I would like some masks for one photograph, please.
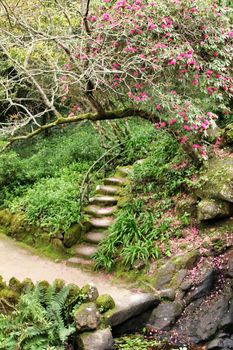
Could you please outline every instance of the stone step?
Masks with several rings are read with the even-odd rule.
[[[128,182],[126,178],[116,177],[110,177],[112,178],[108,178],[104,179],[104,184],[108,185],[112,185],[123,186],[127,184],[127,182]]]
[[[102,228],[107,228],[111,225],[112,225],[115,220],[116,219],[112,216],[107,216],[109,217],[95,218],[94,217],[89,219],[90,224],[95,227]]]
[[[118,193],[120,189],[118,186],[106,185],[98,185],[96,188],[96,193],[107,195],[114,195]]]
[[[85,212],[95,217],[100,217],[112,215],[117,209],[117,206],[103,207],[102,207],[95,205],[90,205],[85,208]]]
[[[109,206],[116,205],[119,198],[118,196],[109,196],[105,195],[107,196],[96,196],[92,198],[90,198],[89,202],[94,205],[100,205],[104,207]]]
[[[108,236],[109,232],[105,230],[106,231],[89,231],[89,232],[85,234],[84,239],[85,241],[90,243],[97,244]]]
[[[77,257],[73,257],[66,260],[66,264],[67,266],[83,268],[81,267],[86,266],[92,266],[94,263],[94,261],[90,259],[91,260],[85,259],[87,258]]]
[[[132,171],[132,167],[117,167],[116,170],[116,175],[119,174],[123,177],[127,177]]]
[[[87,244],[79,244],[75,249],[75,253],[76,251],[77,256],[86,259],[91,259],[92,255],[97,252],[98,248],[99,247]]]

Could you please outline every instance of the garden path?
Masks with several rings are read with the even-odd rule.
[[[62,279],[67,283],[73,283],[81,287],[88,283],[93,283],[97,288],[100,294],[110,294],[118,305],[124,304],[130,298],[138,295],[138,291],[132,291],[123,286],[118,285],[116,286],[112,284],[112,276],[98,272],[94,275],[90,273],[81,270],[80,268],[67,266],[65,262],[59,262],[57,263],[40,256],[35,255],[34,253],[23,247],[14,241],[4,236],[0,235],[0,275],[8,282],[11,277],[16,277],[21,281],[26,278],[31,278],[33,282],[41,280],[46,280],[51,283],[56,279]]]

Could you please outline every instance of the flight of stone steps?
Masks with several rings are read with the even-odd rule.
[[[132,168],[129,166],[125,167],[120,167],[116,168],[116,172],[114,176],[109,178],[104,179],[104,185],[97,185],[95,196],[89,200],[89,205],[85,209],[86,214],[87,212],[89,218],[90,228],[88,232],[84,236],[84,242],[76,246],[75,250],[77,258],[85,259],[90,260],[92,255],[98,250],[98,246],[99,242],[103,239],[109,234],[108,230],[110,226],[114,223],[115,218],[114,214],[117,209],[117,204],[122,195],[121,193],[123,188],[128,182],[127,178],[130,173]]]

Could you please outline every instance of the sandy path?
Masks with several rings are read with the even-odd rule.
[[[57,278],[61,278],[67,283],[74,283],[81,287],[88,283],[94,283],[98,289],[99,293],[102,294],[108,293],[113,297],[118,304],[120,304],[126,301],[128,297],[135,295],[136,294],[120,286],[114,286],[109,278],[108,280],[105,275],[96,273],[96,275],[94,276],[75,267],[66,266],[65,262],[61,262],[57,263],[35,255],[26,249],[21,247],[17,243],[6,237],[0,236],[0,275],[7,281],[12,277],[16,277],[21,281],[25,278],[29,277],[35,282],[41,280],[46,280],[50,282]]]

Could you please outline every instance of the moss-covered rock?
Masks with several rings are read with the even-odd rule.
[[[233,159],[229,158],[219,159],[211,160],[208,165],[205,175],[200,176],[196,183],[196,193],[200,198],[205,199],[217,199],[225,201],[232,202],[233,204]]]
[[[55,279],[54,281],[54,285],[56,289],[56,292],[59,292],[63,287],[64,289],[65,284],[64,280],[60,279]]]
[[[186,213],[190,215],[192,217],[196,217],[197,213],[197,200],[193,197],[189,197],[185,199],[183,199],[178,201],[175,208],[176,212],[177,215],[180,216],[184,215]]]
[[[87,301],[91,302],[96,301],[97,297],[98,299],[99,294],[97,289],[94,285],[90,284],[88,284],[84,286],[81,290],[81,292],[84,296],[85,301],[87,302]]]
[[[50,285],[48,281],[44,280],[43,280],[39,282],[38,283],[38,284],[43,291],[46,292]]]
[[[14,307],[17,303],[19,299],[19,294],[12,290],[8,288],[7,288],[0,290],[0,313],[6,314],[14,310]]]
[[[0,276],[0,290],[5,289],[7,286],[5,282],[6,281],[4,281],[2,276]]]
[[[17,239],[21,239],[20,238],[24,233],[25,235],[26,227],[25,218],[23,214],[18,213],[13,215],[12,216],[9,228],[9,235]]]
[[[62,241],[60,239],[56,238],[55,238],[51,240],[51,243],[54,250],[58,253],[64,254],[65,252],[66,251]]]
[[[76,328],[79,332],[97,329],[100,324],[100,315],[97,307],[95,303],[91,302],[89,303],[85,303],[83,304],[74,311],[74,321],[75,319]]]
[[[158,290],[162,290],[170,288],[174,289],[178,288],[186,274],[186,269],[191,269],[196,263],[200,257],[200,254],[196,249],[185,254],[176,256],[170,259],[170,261],[164,265],[160,267],[156,273],[154,286]]]
[[[11,224],[12,216],[11,212],[9,210],[3,209],[5,210],[0,210],[0,225],[9,226]]]
[[[21,291],[23,292],[34,289],[34,285],[31,279],[29,278],[24,279],[21,283]]]
[[[83,225],[82,225],[78,223],[73,225],[65,232],[64,237],[63,244],[64,242],[65,247],[69,248],[71,247],[81,240],[84,229]]]
[[[22,290],[22,285],[21,283],[17,278],[13,277],[9,280],[9,285],[8,283],[9,289],[10,289],[15,292],[20,294]]]
[[[115,303],[113,299],[110,295],[106,294],[102,295],[100,295],[96,300],[96,304],[99,309],[101,313],[103,313],[109,310],[114,309],[115,305]]]
[[[105,328],[105,329],[98,330],[93,332],[86,332],[79,335],[77,343],[78,343],[78,348],[81,350],[109,350],[113,349],[114,343],[114,341],[111,332],[109,328]]]
[[[230,204],[231,203],[223,201],[214,199],[204,199],[198,203],[198,220],[199,222],[213,219],[218,218],[223,218],[230,217],[231,213],[231,209]]]

